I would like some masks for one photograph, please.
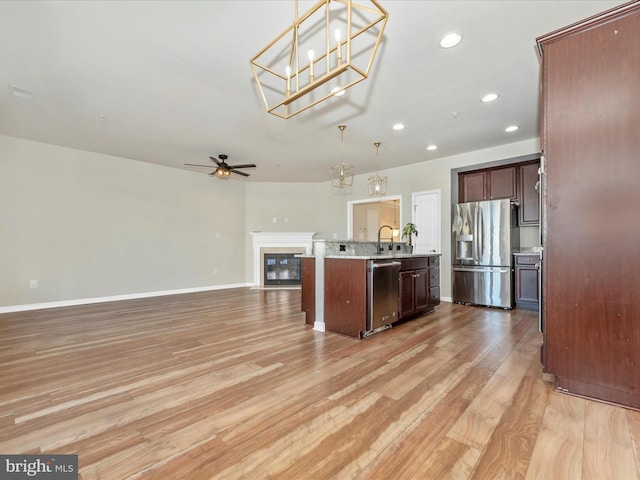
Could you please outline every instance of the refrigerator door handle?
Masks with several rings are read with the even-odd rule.
[[[473,272],[492,273],[509,273],[510,270],[509,267],[453,267],[453,271]]]
[[[479,247],[477,261],[484,263],[488,263],[482,261],[484,256],[484,220],[483,209],[479,205],[478,212],[479,212],[478,217],[477,229],[479,233],[478,236],[478,245]]]
[[[477,262],[479,258],[479,245],[481,234],[479,227],[479,207],[477,203],[474,213],[473,226],[473,232],[475,236],[475,240],[473,243],[473,249],[472,253],[474,262]]]

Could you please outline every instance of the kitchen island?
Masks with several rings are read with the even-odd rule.
[[[314,241],[314,255],[302,255],[302,309],[306,315],[306,322],[319,331],[329,331],[357,338],[362,338],[417,316],[432,312],[440,302],[439,266],[440,254],[410,254],[404,244],[395,244],[390,251],[388,245],[383,245],[385,254],[365,253],[372,250],[379,251],[376,242]]]

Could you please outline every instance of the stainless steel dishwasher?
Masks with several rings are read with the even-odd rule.
[[[368,305],[369,313],[368,318],[367,333],[371,333],[385,327],[387,327],[398,319],[399,276],[400,262],[388,260],[370,260],[368,267]]]

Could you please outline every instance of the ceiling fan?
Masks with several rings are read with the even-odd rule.
[[[247,168],[253,168],[257,166],[254,164],[230,165],[226,163],[228,156],[225,154],[219,154],[218,156],[219,160],[213,157],[208,157],[217,164],[217,168],[212,172],[208,175],[215,176],[222,178],[227,178],[233,173],[246,177],[250,176],[249,174],[236,169]],[[185,164],[183,165],[190,166],[210,168],[210,165]]]

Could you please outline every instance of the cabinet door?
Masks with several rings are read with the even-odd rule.
[[[414,271],[402,271],[399,275],[399,318],[403,318],[415,313],[415,300],[413,282]]]
[[[302,259],[301,305],[302,310],[305,314],[305,324],[314,325],[315,321],[315,258],[306,258],[306,257]]]
[[[487,171],[480,171],[478,172],[468,172],[459,174],[459,202],[461,203],[466,202],[488,200],[488,190],[489,188]]]
[[[490,169],[489,173],[490,181],[489,180],[490,199],[502,199],[504,198],[517,199],[517,170],[516,166],[510,166],[510,167]]]
[[[517,267],[516,272],[517,278],[516,282],[517,286],[517,300],[528,302],[539,302],[538,281],[538,273],[537,269],[529,267]]]
[[[440,302],[440,288],[439,290],[440,282],[440,272],[439,267],[433,267],[429,269],[429,304],[432,306],[438,305]]]
[[[429,278],[430,269],[421,269],[414,271],[413,281],[414,279],[415,301],[415,307],[417,311],[422,311],[428,309],[430,305]]]
[[[360,339],[362,332],[366,331],[367,311],[367,265],[366,260],[356,259],[337,259],[325,258],[324,310],[325,316],[325,327],[327,331],[343,334]]]
[[[534,225],[539,225],[539,195],[536,186],[539,178],[538,174],[539,162],[526,164],[520,166],[520,192],[519,223],[521,226]]]
[[[556,375],[558,387],[573,393],[640,409],[640,279],[637,267],[640,263],[640,230],[637,225],[640,191],[637,184],[640,173],[638,154],[640,150],[640,88],[640,51],[637,40],[640,36],[640,2],[631,2],[619,8],[626,16],[616,18],[613,12],[553,34],[543,42],[543,94],[545,122],[544,149],[547,163],[545,177],[545,208],[542,227],[546,254],[543,271],[544,340],[547,372]]]

